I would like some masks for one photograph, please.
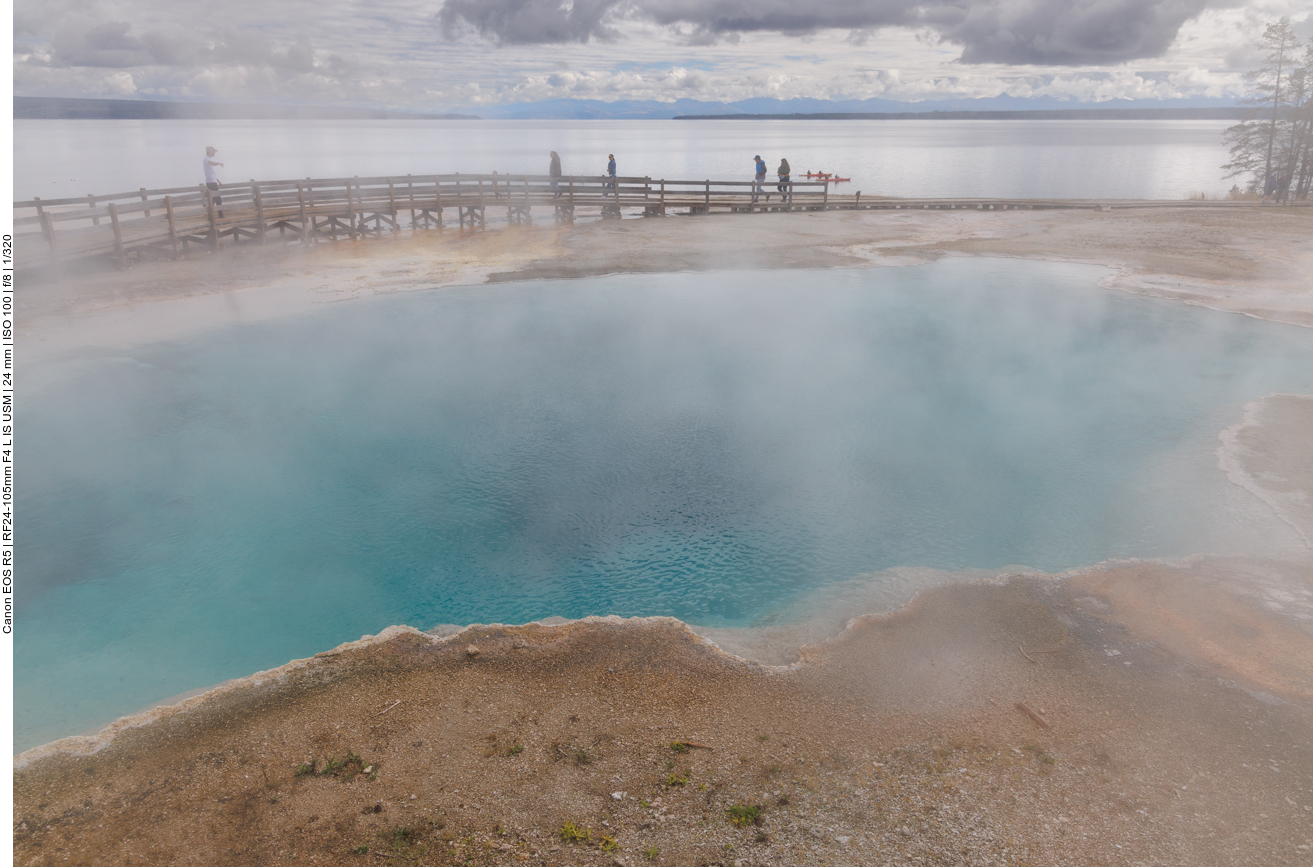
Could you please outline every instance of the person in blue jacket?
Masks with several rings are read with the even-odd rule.
[[[617,166],[614,154],[608,154],[609,161],[607,167],[607,176],[612,179],[606,186],[612,190],[615,195],[616,183],[614,180],[617,174]]]
[[[753,190],[752,202],[757,203],[759,195],[764,191],[764,183],[767,173],[767,165],[759,154],[754,156],[755,166],[755,184]],[[769,193],[766,198],[769,199]]]

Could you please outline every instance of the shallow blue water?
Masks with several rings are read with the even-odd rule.
[[[1227,485],[1212,456],[1218,430],[1239,421],[1241,404],[1273,391],[1313,393],[1313,335],[1308,330],[1098,290],[1096,268],[993,260],[948,260],[924,267],[876,270],[633,276],[445,290],[326,307],[318,312],[140,348],[129,357],[85,357],[21,401],[22,628],[16,644],[16,749],[78,732],[164,697],[299,658],[396,623],[520,622],[549,615],[671,615],[702,624],[751,625],[826,584],[892,566],[995,567],[1019,563],[1051,571],[1123,556],[1163,556],[1270,545],[1282,532],[1255,500]]]

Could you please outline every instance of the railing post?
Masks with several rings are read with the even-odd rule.
[[[261,191],[258,184],[252,184],[252,190],[257,222],[257,235],[261,244],[266,243],[266,239],[265,224],[263,212]]]
[[[665,181],[663,178],[660,182],[660,202],[661,214],[665,216]]]
[[[52,261],[57,259],[57,250],[53,226],[53,222],[50,214],[42,214],[40,216],[43,232],[46,236],[52,257]]]
[[[438,227],[440,231],[444,231],[443,216],[443,208],[440,183],[441,184],[440,176],[434,176],[436,199],[436,206]]]
[[[95,198],[93,194],[88,194],[89,206],[93,212],[92,221],[94,226],[100,226],[98,217],[94,215],[95,203]]]
[[[174,256],[178,256],[178,237],[176,227],[175,216],[171,196],[165,196],[164,201],[169,231],[171,248]]]
[[[141,199],[143,203],[148,203],[147,191],[145,187],[141,187],[140,190],[141,195]],[[144,217],[150,217],[151,213],[149,209],[144,209]]]
[[[861,192],[860,190],[856,192],[855,201],[855,209],[860,209],[860,200]]]
[[[408,195],[408,199],[410,206],[410,216],[411,220],[410,227],[413,232],[415,228],[416,217],[414,189],[412,176],[408,173],[407,175]]]
[[[217,224],[215,209],[212,192],[207,187],[201,186],[205,194],[211,238],[211,244],[213,251],[217,253],[219,248],[219,232]]]
[[[709,199],[710,185],[709,178],[705,182],[704,204],[706,213],[710,214],[710,203]]]
[[[56,256],[56,244],[54,236],[53,222],[50,215],[45,213],[39,197],[33,197],[36,204],[36,210],[42,229],[43,235],[45,236],[49,246],[52,259]]]
[[[823,210],[828,210],[828,195],[829,185],[827,182],[823,187]]]
[[[108,207],[119,262],[121,267],[126,268],[127,264],[125,252],[115,203],[109,202]]]
[[[389,191],[390,213],[393,231],[396,232],[398,230],[397,219],[397,211],[393,181],[389,176],[388,183]]]
[[[310,228],[306,202],[305,191],[302,182],[297,182],[299,210],[301,221],[301,240],[303,245],[309,245],[309,232]]]
[[[347,179],[346,186],[347,208],[347,214],[349,226],[349,234],[352,241],[356,240],[357,233],[355,219],[354,205],[352,199],[352,182]]]

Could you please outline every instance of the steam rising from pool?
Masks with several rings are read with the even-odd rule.
[[[1100,291],[1095,267],[952,259],[929,266],[890,270],[634,276],[437,291],[356,303],[136,349],[130,358],[87,355],[64,363],[38,392],[24,394],[21,491],[24,630],[16,647],[16,749],[87,729],[162,698],[308,655],[395,623],[521,622],[549,615],[668,615],[715,627],[773,623],[860,576],[898,567],[958,570],[1019,564],[1051,571],[1115,558],[1268,551],[1300,544],[1292,531],[1215,468],[1216,432],[1236,423],[1243,404],[1271,391],[1313,392],[1313,336],[1298,328]]]

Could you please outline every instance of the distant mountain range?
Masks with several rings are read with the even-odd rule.
[[[863,113],[727,114],[676,115],[675,120],[904,120],[910,119],[989,120],[1136,120],[1205,119],[1236,120],[1245,118],[1251,111],[1245,108],[1182,108],[1130,108],[999,111],[950,111]]]
[[[359,107],[191,102],[124,99],[92,99],[15,96],[14,119],[387,119],[392,120],[475,119],[666,119],[681,118],[812,119],[941,117],[946,118],[1039,118],[1054,117],[1108,119],[1131,118],[1239,118],[1244,112],[1231,100],[1202,98],[1173,100],[1114,100],[1097,103],[1073,103],[1052,98],[1026,99],[1005,96],[981,99],[940,100],[911,103],[880,99],[842,100],[756,98],[727,103],[683,99],[670,102],[626,100],[612,101],[564,99],[462,109],[457,113],[426,113]]]
[[[25,97],[15,96],[14,101],[14,119],[208,119],[234,120],[261,119],[479,119],[475,116],[460,114],[424,114],[365,108],[324,106],[192,102],[137,100]]]
[[[554,100],[499,106],[486,106],[461,110],[477,111],[482,117],[492,119],[665,119],[695,116],[755,116],[786,117],[820,115],[828,116],[860,114],[905,116],[953,112],[1014,112],[1059,111],[1104,112],[1111,110],[1238,110],[1234,100],[1205,98],[1170,100],[1113,100],[1096,103],[1081,103],[1048,98],[1029,99],[1001,96],[992,98],[940,100],[913,103],[879,99],[852,100],[790,99],[755,98],[728,103],[683,99],[670,103],[643,101]],[[1107,118],[1113,115],[1100,113],[1091,116]]]

